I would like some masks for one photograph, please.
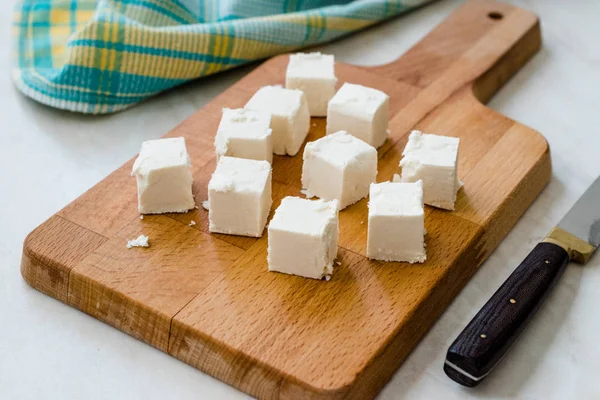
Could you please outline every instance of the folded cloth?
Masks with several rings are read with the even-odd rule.
[[[13,78],[17,88],[32,99],[52,107],[91,114],[104,114],[124,109],[160,92],[195,78],[212,74],[258,59],[329,41],[426,3],[431,0],[206,0],[24,0],[15,9],[13,27],[16,44]]]

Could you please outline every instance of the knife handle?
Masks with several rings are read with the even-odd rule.
[[[510,348],[527,325],[562,274],[569,261],[569,254],[561,247],[552,243],[541,242],[536,246],[470,322],[448,349],[444,366],[445,373],[453,380],[465,386],[473,387],[479,384]]]

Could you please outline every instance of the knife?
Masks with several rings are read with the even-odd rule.
[[[507,352],[525,328],[562,274],[570,260],[585,265],[600,243],[600,176],[595,181],[564,217],[557,226],[553,228],[543,241],[537,244],[529,254],[475,316],[448,349],[444,365],[444,370],[448,377],[462,385],[469,387],[477,386],[484,379]]]

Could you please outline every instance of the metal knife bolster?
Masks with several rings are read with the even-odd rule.
[[[596,248],[587,242],[561,228],[557,226],[552,229],[552,230],[542,242],[552,243],[561,247],[569,254],[569,259],[580,264],[585,264],[593,254]]]
[[[566,250],[571,260],[584,265],[589,259],[594,251],[600,246],[600,178],[599,176],[586,191],[577,201],[552,231],[548,235],[544,241],[558,245]]]

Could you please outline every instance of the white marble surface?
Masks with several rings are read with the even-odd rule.
[[[242,76],[248,68],[198,81],[160,96],[121,114],[96,118],[59,112],[34,103],[18,94],[10,82],[9,33],[11,8],[7,3],[0,12],[2,27],[0,122],[0,306],[0,399],[197,399],[239,399],[245,395],[152,348],[108,326],[30,288],[18,275],[23,240],[27,233],[136,153],[141,141],[161,136]],[[545,48],[494,97],[491,107],[544,133],[551,145],[554,174],[548,187],[439,320],[381,393],[380,399],[463,399],[467,398],[574,399],[600,398],[600,349],[597,338],[600,327],[600,255],[584,267],[570,264],[561,282],[524,335],[487,381],[475,390],[464,389],[446,378],[441,368],[447,347],[469,320],[535,244],[542,238],[600,172],[598,113],[600,105],[600,3],[595,1],[523,0],[516,3],[541,15]],[[394,21],[322,48],[342,61],[370,66],[391,61],[443,19],[460,2],[446,0]]]

